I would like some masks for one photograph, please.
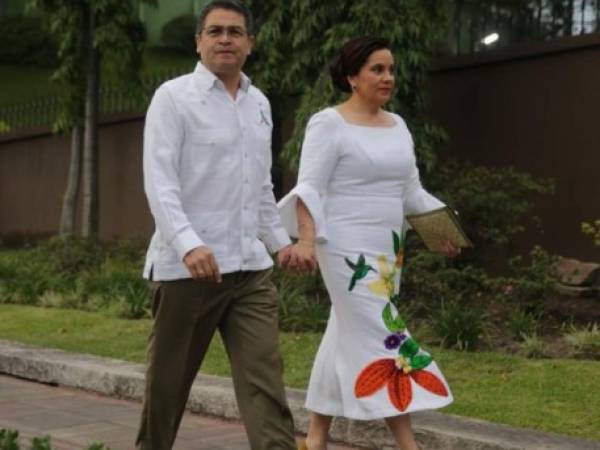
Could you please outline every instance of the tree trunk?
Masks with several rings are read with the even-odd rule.
[[[81,125],[77,125],[72,128],[71,141],[70,158],[67,187],[64,194],[59,229],[59,235],[64,238],[73,236],[75,231],[76,206],[80,183],[82,143],[82,139],[83,129]]]
[[[87,48],[86,90],[85,105],[85,125],[83,159],[83,201],[82,234],[84,238],[97,238],[99,223],[98,168],[98,130],[97,126],[99,97],[99,65],[100,55],[98,49],[94,45],[94,34],[96,22],[96,16],[94,7],[90,5],[89,16],[89,32]]]
[[[543,31],[542,18],[543,8],[544,8],[542,0],[538,0],[537,3],[537,9],[536,22],[537,34],[536,38],[541,39],[545,38]]]
[[[459,55],[461,54],[462,22],[463,0],[457,0],[455,4],[454,17],[455,36],[456,50],[456,54]]]
[[[568,0],[566,9],[565,14],[565,19],[564,24],[565,22],[565,35],[570,37],[573,33],[573,26],[574,4],[574,0]]]

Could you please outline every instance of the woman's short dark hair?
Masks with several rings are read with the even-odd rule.
[[[344,44],[338,54],[333,60],[330,65],[330,72],[334,86],[344,92],[353,92],[347,77],[353,76],[358,74],[371,54],[377,50],[386,49],[390,49],[389,42],[383,38],[364,36],[357,38],[351,39]]]
[[[196,34],[201,33],[205,24],[206,18],[210,12],[216,9],[222,9],[234,11],[244,16],[247,31],[249,35],[254,36],[254,22],[251,11],[243,4],[235,0],[212,0],[203,7],[198,17],[196,28]]]

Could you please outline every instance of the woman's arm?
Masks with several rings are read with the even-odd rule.
[[[301,198],[297,198],[296,205],[296,211],[298,226],[298,239],[291,252],[288,267],[295,269],[301,272],[307,271],[311,272],[315,271],[317,267],[317,263],[315,251],[315,244],[316,234],[314,221],[308,209]]]

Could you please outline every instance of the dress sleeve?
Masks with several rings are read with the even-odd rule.
[[[403,197],[404,215],[420,214],[447,206],[437,198],[425,190],[422,186],[420,179],[419,170],[416,164],[416,157],[414,157],[414,145],[412,137],[409,131],[410,143],[411,147],[413,150],[413,159],[414,163],[411,173],[405,185],[405,189]],[[409,225],[405,224],[405,228]]]
[[[279,201],[278,205],[283,224],[289,235],[293,237],[298,237],[298,227],[296,209],[297,198],[301,199],[309,211],[315,224],[315,235],[317,242],[323,242],[327,240],[327,233],[322,200],[339,157],[339,126],[333,117],[325,109],[311,117],[307,126],[301,152],[300,164],[297,185],[283,198]]]

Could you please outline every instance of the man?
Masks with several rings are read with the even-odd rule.
[[[152,308],[155,321],[149,342],[146,390],[137,447],[144,450],[164,450],[172,448],[192,383],[215,331],[219,329],[229,357],[238,405],[253,450],[295,449],[292,418],[284,394],[281,359],[278,348],[276,291],[269,278],[272,262],[264,245],[284,264],[290,259],[290,241],[280,222],[273,194],[270,174],[272,125],[269,101],[240,70],[254,45],[252,18],[247,8],[234,1],[211,1],[199,16],[196,39],[200,62],[193,73],[168,81],[158,88],[148,110],[144,135],[144,175],[145,189],[156,226],[147,254],[144,276],[157,282]]]

